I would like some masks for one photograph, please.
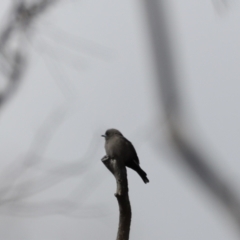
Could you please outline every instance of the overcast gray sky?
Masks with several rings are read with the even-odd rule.
[[[41,240],[114,239],[117,231],[118,217],[117,201],[114,197],[115,180],[100,161],[104,153],[104,140],[99,136],[109,128],[117,128],[133,143],[138,153],[142,167],[148,174],[151,183],[144,185],[136,173],[129,169],[128,174],[132,212],[131,239],[198,240],[234,240],[240,238],[229,216],[219,203],[214,200],[192,174],[183,167],[174,154],[168,152],[166,137],[164,133],[165,126],[156,75],[154,67],[144,8],[141,1],[112,1],[108,0],[88,1],[76,1],[61,1],[55,4],[32,25],[30,31],[22,36],[27,58],[27,67],[20,86],[9,101],[1,108],[0,125],[1,188],[11,189],[4,197],[14,199],[0,206],[0,238],[7,240]],[[239,108],[240,70],[239,66],[240,54],[240,4],[235,1],[228,1],[228,8],[221,7],[221,1],[192,1],[188,0],[184,2],[169,0],[166,6],[178,73],[178,85],[185,107],[186,125],[205,148],[206,154],[211,156],[211,164],[233,187],[239,195],[240,157],[240,113]],[[6,25],[12,1],[4,1],[0,2],[1,28]],[[6,80],[1,76],[1,89]]]

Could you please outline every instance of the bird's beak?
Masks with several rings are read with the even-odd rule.
[[[106,135],[100,135],[105,138],[106,138]]]

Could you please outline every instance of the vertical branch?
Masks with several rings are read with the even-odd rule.
[[[202,184],[226,208],[239,227],[240,225],[240,202],[236,193],[224,178],[219,174],[208,164],[209,160],[205,157],[203,153],[198,151],[198,146],[191,143],[187,136],[187,132],[183,129],[187,129],[182,120],[182,110],[183,108],[177,85],[177,78],[176,69],[174,65],[174,54],[172,50],[171,38],[169,33],[167,21],[166,8],[163,0],[143,0],[144,6],[146,10],[147,19],[149,27],[150,35],[152,42],[152,47],[160,88],[164,111],[166,116],[172,149],[178,153],[183,164],[185,164],[195,175]]]
[[[119,217],[119,223],[117,236],[117,240],[128,240],[129,238],[131,219],[131,207],[128,194],[128,186],[127,173],[126,168],[124,164],[121,160],[111,159],[106,156],[102,158],[103,165],[104,164],[114,176],[116,180],[117,185],[117,189],[115,195],[117,199],[119,207],[120,216]]]

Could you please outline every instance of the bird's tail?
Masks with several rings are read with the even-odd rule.
[[[132,161],[130,162],[131,161],[127,162],[126,166],[136,171],[137,172],[144,182],[144,183],[148,183],[149,181],[149,179],[147,177],[146,171],[145,173],[141,168],[140,165]]]
[[[144,182],[145,184],[149,182],[149,178],[148,180],[147,175],[140,167],[140,165],[138,170],[136,170]]]

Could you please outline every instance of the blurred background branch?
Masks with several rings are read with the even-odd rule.
[[[33,216],[61,213],[75,216],[83,214],[74,214],[79,208],[83,211],[89,212],[91,208],[87,207],[81,209],[82,205],[88,196],[101,181],[100,175],[97,181],[93,181],[93,177],[84,177],[84,181],[88,182],[90,189],[86,189],[85,184],[80,184],[84,186],[78,186],[79,189],[64,199],[60,199],[37,202],[29,202],[28,199],[33,196],[54,186],[67,179],[80,176],[80,182],[82,182],[83,178],[92,166],[96,152],[99,147],[99,142],[94,134],[93,138],[86,153],[81,159],[77,159],[67,164],[63,164],[56,167],[48,168],[42,166],[44,153],[56,131],[66,118],[68,109],[62,105],[51,113],[37,131],[31,145],[28,153],[20,159],[15,161],[4,170],[1,176],[0,193],[0,213]],[[54,0],[40,0],[31,2],[23,1],[13,1],[8,20],[0,33],[0,43],[1,71],[6,83],[0,94],[0,107],[12,96],[23,79],[23,74],[26,69],[27,55],[28,33],[36,23],[37,19],[58,1]],[[97,215],[98,210],[95,210],[93,216]]]
[[[27,52],[25,37],[24,36],[31,26],[36,19],[48,9],[52,5],[58,1],[54,0],[40,0],[29,3],[23,0],[19,1],[12,1],[12,8],[10,12],[8,21],[3,28],[0,33],[0,46],[1,68],[2,74],[5,78],[5,86],[0,93],[0,108],[3,103],[7,101],[17,88],[22,78],[24,72],[24,68],[26,64]]]
[[[165,114],[170,141],[170,146],[174,152],[176,152],[183,164],[189,168],[208,190],[211,193],[216,197],[228,211],[240,230],[240,201],[237,194],[223,176],[217,173],[209,163],[212,161],[204,156],[206,153],[198,150],[199,143],[197,143],[192,139],[199,139],[190,132],[185,121],[188,117],[184,115],[184,107],[179,92],[178,81],[172,44],[173,42],[171,38],[167,22],[169,21],[167,13],[167,8],[164,1],[147,0],[149,1],[144,1],[149,29],[150,36],[152,41],[152,50],[154,57],[155,68],[156,68],[160,92],[161,100]]]

